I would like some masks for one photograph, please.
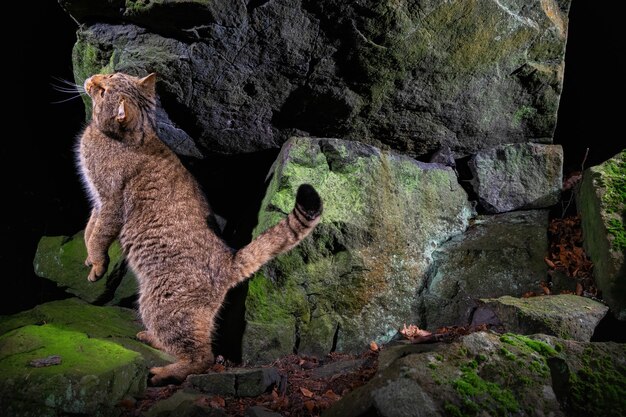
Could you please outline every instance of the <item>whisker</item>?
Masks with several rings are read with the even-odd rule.
[[[60,104],[80,97],[84,94],[78,94],[69,98],[57,101],[52,101],[51,104]]]
[[[85,91],[83,86],[64,79],[59,77],[51,77],[56,81],[61,83],[65,85],[60,85],[53,83],[50,85],[56,90],[62,92],[79,92],[84,93]]]

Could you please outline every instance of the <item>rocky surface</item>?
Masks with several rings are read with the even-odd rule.
[[[128,304],[135,299],[138,289],[136,279],[131,270],[126,266],[118,241],[114,242],[109,251],[110,263],[108,269],[103,278],[95,283],[88,281],[89,268],[84,265],[87,254],[82,231],[71,237],[64,236],[42,237],[38,245],[33,264],[35,273],[41,277],[51,280],[66,291],[90,303],[100,305],[113,305]]]
[[[222,372],[194,375],[190,375],[186,381],[191,387],[208,394],[213,394],[237,396],[242,397],[252,397],[261,395],[272,388],[280,386],[281,378],[276,369],[272,367],[266,367],[264,368],[248,368],[230,369]]]
[[[615,315],[621,320],[626,320],[626,200],[626,149],[602,164],[585,170],[580,188],[577,194],[577,205],[582,221],[582,226],[584,238],[584,247],[594,264],[594,276],[598,288],[602,293],[602,297],[608,304]]]
[[[473,175],[472,184],[480,203],[488,212],[497,213],[523,209],[546,208],[559,202],[563,178],[563,151],[560,145],[520,144],[496,146],[495,147],[478,151],[468,162]]]
[[[433,264],[429,272],[427,283],[421,294],[419,310],[421,314],[420,327],[433,330],[443,326],[468,324],[480,298],[505,295],[520,296],[526,292],[539,287],[540,282],[546,278],[547,268],[544,258],[548,248],[547,236],[548,212],[539,210],[477,216],[464,234],[455,236],[445,243],[433,253]]]
[[[144,75],[155,70],[159,75],[158,90],[165,110],[171,119],[159,118],[172,144],[179,146],[182,153],[217,151],[226,153],[247,152],[280,147],[290,135],[306,132],[315,136],[328,136],[360,140],[376,145],[384,144],[413,156],[426,155],[448,145],[458,155],[505,143],[551,142],[561,93],[570,0],[452,1],[365,1],[361,2],[290,0],[209,2],[204,0],[182,1],[60,0],[61,5],[81,23],[73,57],[76,81],[80,83],[92,73],[119,71]]]
[[[480,332],[471,334],[452,344],[418,345],[402,344],[384,349],[379,356],[379,372],[368,384],[351,392],[322,415],[326,417],[380,416],[402,416],[483,415],[556,416],[603,415],[619,416],[626,412],[626,386],[624,378],[626,371],[626,345],[611,343],[590,343],[571,341],[543,335],[526,336]]]
[[[149,366],[166,364],[171,358],[136,341],[134,337],[141,327],[136,324],[134,311],[117,307],[99,307],[89,305],[78,299],[69,299],[44,304],[16,315],[0,317],[0,403],[4,412],[16,417],[29,416],[51,416],[73,414],[100,416],[119,416],[118,403],[128,397],[140,394],[146,385]]]
[[[509,296],[505,296],[495,299],[482,299],[482,304],[474,314],[474,318],[495,316],[504,329],[511,332],[522,334],[531,334],[540,333],[554,335],[564,339],[569,339],[584,342],[590,341],[597,326],[608,311],[608,307],[596,301],[580,296],[564,294],[560,295],[544,296],[525,298],[517,298]],[[477,319],[473,324],[481,324]]]
[[[292,138],[284,146],[272,170],[272,178],[262,205],[255,234],[259,234],[283,218],[293,207],[296,189],[302,183],[310,183],[317,189],[324,202],[324,213],[321,222],[310,237],[288,253],[280,256],[265,267],[250,280],[246,304],[246,327],[243,339],[244,360],[270,361],[296,350],[301,353],[323,355],[335,349],[346,352],[360,352],[372,339],[382,344],[396,334],[399,325],[417,320],[417,294],[424,285],[434,249],[444,241],[465,230],[473,211],[451,168],[441,165],[423,163],[356,142],[328,139]]]

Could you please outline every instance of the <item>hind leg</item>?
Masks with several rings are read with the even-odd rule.
[[[163,346],[162,345],[153,334],[146,330],[147,331],[142,331],[137,333],[136,336],[137,339],[142,342],[149,345],[154,348],[157,349],[161,350],[165,350]]]
[[[154,367],[149,370],[154,375],[149,381],[154,385],[161,385],[169,383],[179,383],[184,381],[189,374],[203,373],[213,364],[214,360],[211,345],[211,331],[213,327],[213,314],[207,310],[200,310],[190,314],[181,315],[176,321],[176,326],[172,326],[171,322],[164,332],[166,326],[154,328],[155,335],[161,343],[163,350],[175,356],[179,361],[162,367]]]

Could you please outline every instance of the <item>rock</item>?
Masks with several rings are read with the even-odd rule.
[[[563,339],[569,339],[586,342],[590,341],[596,327],[608,311],[608,307],[591,299],[574,295],[555,295],[524,298],[517,298],[506,296],[495,299],[482,299],[483,304],[478,308],[493,311],[506,330],[514,333],[527,334],[541,333],[558,336]]]
[[[11,316],[0,317],[0,373],[2,380],[0,387],[0,404],[5,413],[14,417],[39,416],[52,416],[69,414],[103,416],[117,416],[120,412],[116,405],[125,397],[141,394],[146,385],[149,366],[166,364],[171,358],[133,339],[140,326],[134,323],[135,315],[133,311],[117,307],[95,307],[75,298],[43,304],[33,309]],[[60,358],[47,366],[37,367],[32,365],[55,356]]]
[[[457,342],[433,344],[429,346],[405,344],[386,347],[383,351],[387,357],[377,374],[365,385],[349,393],[322,414],[323,417],[389,416],[496,415],[539,416],[623,415],[626,408],[626,361],[626,344],[577,342],[544,335],[523,336],[510,333],[499,335],[495,333],[478,332],[465,336]]]
[[[327,378],[341,375],[354,372],[360,368],[365,362],[365,359],[351,359],[347,360],[339,360],[313,369],[311,373],[311,377],[316,379]]]
[[[507,295],[519,296],[532,289],[538,288],[540,281],[546,278],[547,268],[544,259],[548,250],[547,232],[548,222],[548,211],[522,211],[492,215],[477,216],[468,230],[462,235],[457,235],[444,244],[433,253],[433,263],[426,286],[422,292],[420,309],[423,313],[420,327],[434,330],[444,326],[468,324],[480,298]]]
[[[156,70],[160,79],[157,88],[175,131],[172,137],[185,141],[193,137],[200,152],[244,153],[279,147],[292,135],[307,132],[312,135],[367,141],[376,146],[383,144],[412,156],[429,154],[447,145],[459,156],[503,143],[552,142],[563,79],[564,57],[570,0],[492,1],[477,2],[473,0],[402,2],[388,0],[353,3],[335,0],[315,1],[288,0],[233,2],[181,1],[59,0],[66,11],[83,24],[79,29],[73,58],[77,84],[95,72],[120,71],[143,75]]]
[[[417,293],[424,284],[433,251],[438,245],[466,228],[472,209],[451,168],[435,164],[423,163],[359,143],[334,139],[291,138],[284,146],[272,170],[272,178],[260,211],[255,236],[280,221],[293,207],[296,190],[301,183],[310,183],[317,189],[325,205],[321,222],[310,236],[297,247],[275,259],[250,280],[246,302],[246,327],[243,338],[244,361],[270,361],[295,350],[304,354],[324,355],[334,349],[346,352],[360,352],[374,339],[379,345],[387,342],[404,322],[413,322],[416,318]]]
[[[245,414],[244,412],[244,417],[282,417],[282,415],[278,413],[272,411],[264,407],[260,406],[254,406],[246,409]]]
[[[189,385],[196,389],[205,393],[245,397],[254,397],[262,394],[268,391],[271,387],[280,385],[281,378],[276,368],[270,367],[262,368],[240,368],[228,369],[224,372],[192,375],[188,376],[187,381]]]
[[[391,350],[401,350],[402,354],[377,373],[367,384],[347,394],[324,413],[324,417],[342,416],[347,417],[372,415],[389,416],[416,416],[477,415],[478,409],[485,415],[546,415],[563,416],[559,403],[554,395],[544,395],[544,387],[548,387],[548,393],[552,392],[550,373],[546,360],[557,353],[549,344],[521,336],[511,335],[501,337],[492,333],[473,333],[452,344],[434,344],[425,353],[421,345],[409,345],[390,347]],[[411,401],[411,396],[420,399]],[[397,411],[400,406],[403,412]]]
[[[580,188],[577,194],[577,207],[581,217],[584,240],[584,247],[594,264],[594,276],[596,284],[604,299],[619,320],[626,320],[626,263],[625,259],[626,245],[626,149],[602,164],[585,170]]]
[[[560,145],[528,144],[503,145],[479,151],[470,159],[469,164],[473,176],[472,185],[482,206],[491,213],[498,213],[522,209],[544,208],[554,205],[559,201],[562,183],[563,152]]]
[[[183,389],[178,391],[171,396],[163,400],[156,402],[148,411],[144,413],[145,417],[168,417],[172,416],[181,417],[226,417],[227,415],[223,410],[215,408],[208,407],[209,399],[206,395],[191,390]]]
[[[38,245],[34,261],[34,268],[37,275],[55,282],[58,286],[90,303],[98,305],[117,305],[135,298],[138,290],[136,279],[130,270],[126,267],[120,247],[117,241],[109,248],[110,263],[105,276],[95,283],[88,281],[89,268],[84,264],[87,254],[82,231],[71,237],[64,236],[42,237]]]

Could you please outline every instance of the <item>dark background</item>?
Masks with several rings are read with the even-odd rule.
[[[26,309],[60,295],[59,291],[34,275],[32,263],[38,239],[44,235],[71,235],[83,228],[88,216],[87,203],[75,170],[73,147],[84,123],[83,101],[76,99],[60,104],[52,103],[69,97],[52,89],[55,77],[72,80],[71,50],[75,39],[76,23],[52,0],[36,3],[28,2],[27,9],[12,14],[20,21],[21,30],[5,35],[4,67],[10,74],[3,82],[4,104],[10,111],[4,114],[3,152],[2,156],[3,178],[1,227],[3,247],[0,251],[0,269],[2,273],[0,292],[0,314],[8,314]],[[621,61],[625,50],[619,13],[585,0],[573,0],[571,8],[564,85],[554,142],[563,145],[565,153],[565,174],[579,170],[587,147],[589,151],[585,167],[595,165],[614,155],[625,146],[624,133],[619,130],[623,111],[622,97],[624,65]],[[263,180],[276,151],[244,157],[215,157],[199,165],[198,170],[205,177],[220,178],[216,185],[204,184],[214,208],[225,217],[236,215],[249,221],[263,192]],[[246,240],[251,224],[239,224],[239,234],[232,232],[230,238],[235,246]]]

